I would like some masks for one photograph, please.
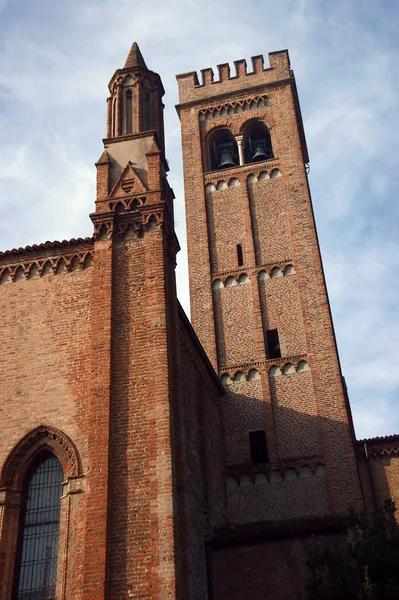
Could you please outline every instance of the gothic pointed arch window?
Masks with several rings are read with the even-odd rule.
[[[49,600],[55,598],[56,588],[58,554],[63,471],[60,461],[49,450],[43,450],[36,458],[27,472],[24,483],[17,561],[16,565],[13,597],[17,600]]]

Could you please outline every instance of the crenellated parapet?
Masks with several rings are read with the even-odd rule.
[[[207,68],[201,70],[201,80],[195,71],[177,75],[179,91],[179,101],[180,105],[216,96],[262,86],[291,78],[293,74],[290,68],[290,62],[287,49],[275,52],[269,53],[269,66],[265,68],[263,55],[251,57],[252,70],[248,71],[246,59],[234,61],[234,70],[232,71],[228,63],[224,63],[217,66],[219,79],[215,79],[213,69]]]

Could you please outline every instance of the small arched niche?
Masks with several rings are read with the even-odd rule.
[[[243,273],[239,275],[238,282],[240,284],[245,284],[250,282],[248,275],[245,273]]]
[[[240,185],[240,181],[236,178],[231,178],[228,184],[229,188],[235,187],[239,187]]]
[[[218,181],[216,186],[216,190],[218,190],[218,191],[227,189],[228,187],[227,183],[223,180],[219,180],[221,181]]]
[[[254,174],[250,174],[247,178],[247,183],[249,184],[253,184],[257,182],[258,180],[256,175]]]
[[[209,149],[211,170],[217,170],[231,168],[239,165],[238,145],[232,132],[229,128],[223,127],[215,130],[209,137]]]
[[[295,374],[295,368],[293,364],[291,363],[286,363],[283,368],[282,373],[283,371],[283,375],[288,375]]]
[[[267,478],[265,474],[263,473],[257,473],[255,477],[255,485],[264,485],[269,483]]]
[[[243,487],[251,487],[254,485],[252,480],[250,476],[248,475],[244,475],[241,477],[240,486]]]
[[[232,381],[228,373],[225,373],[221,375],[221,382],[224,387],[227,387],[232,384]]]
[[[286,481],[290,481],[297,480],[298,478],[296,471],[292,468],[288,468],[285,473],[285,479]]]
[[[286,266],[284,270],[284,276],[288,276],[296,274],[296,271],[292,264],[291,266],[290,264]]]
[[[275,365],[274,365],[270,367],[269,372],[269,377],[275,377],[283,375],[279,367]]]
[[[251,369],[248,374],[248,378],[247,376],[248,381],[260,380],[260,375],[258,371],[255,369]]]
[[[231,287],[238,285],[237,281],[233,276],[229,276],[225,281],[225,286],[226,288]]]
[[[14,277],[14,281],[20,281],[24,279],[25,279],[25,275],[24,270],[22,266],[19,266],[16,271]]]
[[[305,372],[310,370],[310,368],[307,362],[303,360],[301,361],[299,361],[297,367],[297,373]]]
[[[0,277],[0,285],[3,285],[10,284],[12,281],[10,273],[10,272],[6,267],[2,273]]]
[[[271,473],[270,478],[270,482],[273,483],[278,482],[282,482],[283,480],[283,478],[281,472],[278,470],[272,470]]]
[[[220,279],[216,279],[212,284],[212,289],[215,290],[219,290],[225,287],[223,283]]]
[[[273,152],[269,128],[265,124],[264,122],[258,119],[250,120],[244,127],[243,130],[245,154],[245,159],[246,163],[253,163],[268,160],[273,158]]]
[[[269,279],[270,279],[269,273],[267,271],[263,270],[260,270],[258,274],[258,279],[259,281],[263,281]]]
[[[284,275],[278,267],[274,267],[271,271],[270,273],[270,277],[273,278],[281,277]]]
[[[300,475],[300,479],[308,479],[313,478],[313,474],[309,466],[304,466],[301,468]]]
[[[239,371],[237,371],[234,375],[234,383],[241,383],[246,381],[246,378],[243,372]]]
[[[42,272],[42,276],[45,277],[53,274],[53,271],[51,263],[48,261],[47,261],[44,266]]]
[[[326,467],[322,464],[318,464],[316,467],[315,472],[315,476],[320,477],[324,477],[326,473],[325,468]]]

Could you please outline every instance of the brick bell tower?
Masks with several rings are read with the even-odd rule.
[[[87,594],[83,597],[115,599],[133,597],[148,598],[175,597],[174,505],[173,501],[171,426],[176,395],[177,343],[177,306],[175,292],[175,275],[176,253],[179,248],[173,225],[173,194],[166,177],[167,167],[164,152],[163,115],[162,98],[164,91],[159,75],[148,69],[136,43],[132,47],[123,68],[116,71],[109,84],[107,131],[103,152],[97,164],[97,188],[96,211],[91,217],[94,224],[99,286],[103,291],[105,310],[99,315],[105,330],[113,333],[110,339],[101,339],[105,360],[99,359],[102,378],[109,368],[110,379],[98,393],[102,399],[109,393],[108,405],[103,399],[93,425],[93,445],[99,450],[91,468],[103,483],[92,498],[93,506],[88,506],[88,515],[93,514],[92,543],[101,550],[99,560],[91,560],[93,574],[86,566]],[[93,586],[101,562],[104,574],[97,589]]]
[[[230,522],[237,524],[281,522],[344,514],[350,504],[361,505],[361,492],[352,441],[352,425],[343,385],[314,220],[306,170],[308,156],[294,76],[286,50],[269,54],[270,66],[264,68],[263,56],[252,57],[252,72],[248,72],[245,60],[235,61],[235,74],[226,63],[218,66],[219,78],[215,81],[212,69],[203,69],[201,82],[195,72],[178,75],[179,95],[178,112],[181,120],[187,223],[191,311],[193,326],[228,391],[222,400],[225,432]],[[245,555],[235,562],[232,589],[223,588],[224,597],[235,598],[236,579],[249,557]],[[272,589],[270,570],[274,573],[280,570],[265,557],[265,569],[268,573],[265,589]]]

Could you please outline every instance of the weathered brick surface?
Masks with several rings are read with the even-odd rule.
[[[399,436],[394,435],[380,438],[374,438],[360,441],[356,443],[356,448],[358,459],[358,466],[367,512],[372,513],[376,508],[383,508],[385,500],[392,500],[399,508]],[[365,445],[367,450],[367,458],[365,454]]]
[[[247,485],[229,489],[229,507],[231,523],[248,523],[260,521],[276,521],[294,518],[301,518],[316,515],[328,514],[330,510],[327,485],[325,477],[314,476],[307,479],[289,479],[278,481],[263,482],[255,485]]]
[[[227,390],[226,396],[222,399],[223,415],[223,422],[225,434],[226,455],[227,465],[230,466],[250,463],[249,431],[254,430],[264,429],[266,422],[266,402],[262,401],[264,394],[263,383],[260,379],[255,381],[248,381],[233,383]]]
[[[301,372],[270,378],[270,384],[273,408],[275,417],[276,435],[278,454],[280,460],[288,460],[293,458],[315,456],[322,454],[319,423],[317,406],[314,395],[311,371]]]
[[[288,209],[287,194],[285,186],[286,173],[281,177],[258,181],[248,185],[248,194],[253,216],[254,229],[253,242],[256,249],[258,264],[267,264],[291,258],[292,254],[292,245],[290,233],[290,225]]]
[[[216,317],[216,334],[218,342],[218,362],[220,367],[224,366],[251,362],[257,360],[257,349],[255,333],[255,322],[253,313],[251,284],[242,284],[215,291],[214,296],[214,306]],[[240,314],[240,319],[237,321],[237,314]]]
[[[180,378],[183,412],[183,429],[185,433],[182,442],[183,449],[182,463],[185,478],[184,521],[181,526],[186,533],[186,552],[185,575],[188,579],[187,594],[191,597],[200,600],[206,597],[206,561],[204,540],[209,539],[214,528],[223,525],[226,519],[225,508],[226,500],[223,467],[223,451],[220,430],[220,418],[219,391],[215,389],[215,382],[211,380],[190,338],[191,326],[187,329],[183,322],[180,328]],[[178,502],[182,504],[182,489],[178,496]]]
[[[3,327],[0,348],[0,361],[2,365],[1,398],[2,434],[0,444],[0,465],[2,466],[18,442],[33,430],[42,425],[48,425],[65,433],[78,449],[83,471],[87,472],[90,464],[88,415],[90,411],[91,393],[93,374],[91,367],[93,333],[91,315],[94,308],[93,267],[68,273],[50,274],[28,280],[22,279],[0,287],[0,298]],[[66,585],[69,595],[81,598],[83,557],[86,524],[85,497],[67,497],[63,504],[61,545],[67,553],[65,537],[68,522],[68,536],[74,547],[73,559],[69,563],[65,574],[66,582],[59,581],[58,590]],[[9,531],[6,514],[1,538],[2,544],[1,561],[6,568],[1,570],[0,598],[9,598],[12,583],[13,563],[7,559],[7,553],[16,546],[17,529]],[[26,465],[21,463],[20,470],[26,469]]]
[[[212,549],[212,571],[218,575],[214,585],[214,600],[242,600],[242,598],[276,598],[283,600],[297,600],[298,596],[305,586],[306,572],[301,568],[311,549],[342,543],[343,534],[334,533],[329,535],[312,535],[283,538],[276,541],[268,540]]]
[[[246,221],[248,206],[245,190],[241,186],[219,191],[206,195],[208,212],[209,236],[211,247],[211,269],[213,274],[231,270],[238,267],[237,256],[237,243],[242,245],[244,265],[253,264],[253,249],[251,231],[247,231],[245,226],[251,224]],[[232,238],[231,233],[233,227],[237,232],[237,236]]]
[[[298,284],[298,279],[296,275],[279,277],[271,279],[259,281],[259,291],[260,301],[263,308],[263,322],[265,330],[277,328],[280,342],[282,356],[294,356],[306,353],[307,347],[303,315]]]

